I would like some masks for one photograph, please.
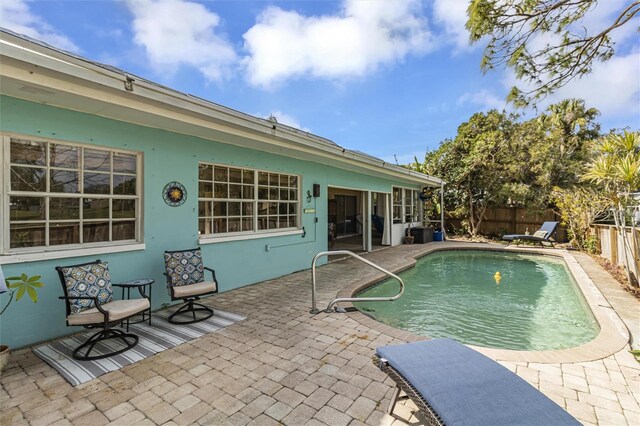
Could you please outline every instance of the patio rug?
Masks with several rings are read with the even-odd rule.
[[[154,313],[152,317],[152,327],[146,322],[130,326],[130,331],[139,336],[139,342],[135,347],[121,354],[95,361],[79,361],[72,358],[72,351],[96,331],[94,330],[33,348],[34,353],[54,368],[69,382],[75,386],[86,382],[104,374],[121,368],[144,359],[150,356],[204,335],[221,329],[238,321],[243,320],[247,317],[217,309],[214,314],[211,318],[197,323],[184,325],[172,324],[166,320],[170,312],[166,310]],[[99,344],[94,351],[99,352]]]

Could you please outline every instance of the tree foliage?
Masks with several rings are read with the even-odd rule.
[[[519,115],[502,113],[495,110],[485,113],[477,113],[459,127],[455,138],[446,140],[435,150],[427,153],[423,163],[415,162],[411,167],[416,170],[442,178],[445,182],[445,204],[448,211],[457,217],[464,218],[463,224],[472,235],[477,235],[481,228],[484,215],[488,207],[523,206],[536,210],[547,208],[554,200],[552,193],[554,187],[569,188],[578,184],[593,142],[598,137],[599,127],[595,120],[598,114],[597,110],[586,108],[582,100],[568,100],[550,106],[545,113],[533,119],[521,121]]]
[[[567,188],[578,184],[584,167],[584,163],[589,159],[592,143],[600,137],[600,125],[596,122],[599,112],[593,108],[587,108],[583,100],[573,99],[568,99],[549,106],[546,111],[536,119],[539,131],[545,133],[528,145],[531,158],[532,175],[539,190],[545,194],[549,194],[554,187]]]
[[[578,249],[592,253],[596,253],[596,237],[592,235],[590,229],[591,225],[595,220],[603,215],[610,206],[608,199],[599,191],[595,189],[587,187],[572,187],[564,189],[557,187],[552,192],[552,197],[563,222],[568,232],[571,244]]]
[[[512,182],[504,177],[509,176],[511,167],[509,160],[513,152],[511,146],[511,135],[513,128],[514,118],[494,110],[487,113],[475,113],[468,121],[459,126],[456,139],[444,141],[438,150],[427,153],[422,170],[427,173],[444,178],[446,182],[445,204],[453,207],[452,214],[466,218],[465,222],[472,235],[476,235],[481,225],[486,208],[505,203],[513,193]]]
[[[592,72],[593,62],[609,60],[614,54],[614,45],[611,39],[612,32],[630,22],[634,16],[640,12],[640,1],[628,1],[616,12],[614,20],[606,23],[600,28],[585,28],[584,19],[595,10],[598,0],[472,0],[468,9],[468,20],[466,25],[471,34],[471,41],[476,42],[485,38],[489,39],[481,64],[483,72],[501,66],[512,68],[517,78],[523,82],[523,88],[513,87],[507,99],[519,106],[525,106],[542,98],[576,78]]]
[[[631,193],[640,190],[640,132],[631,132],[626,130],[622,133],[611,133],[600,140],[594,147],[592,154],[592,159],[588,165],[587,171],[582,178],[598,185],[608,197],[613,205],[619,204]]]
[[[609,209],[612,214],[618,235],[624,248],[622,254],[625,258],[625,270],[629,283],[638,288],[638,277],[633,274],[629,266],[632,262],[636,262],[636,269],[640,269],[640,263],[633,253],[640,251],[640,243],[637,239],[633,217],[629,222],[627,218],[633,211],[638,202],[631,194],[640,190],[640,132],[630,132],[626,130],[622,133],[612,133],[604,137],[594,147],[592,160],[589,164],[582,179],[595,185],[607,199]],[[630,223],[632,226],[631,239],[629,240],[626,228]]]

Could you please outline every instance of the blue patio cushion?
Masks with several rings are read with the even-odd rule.
[[[97,298],[100,304],[107,303],[112,300],[112,289],[110,273],[106,262],[103,262],[62,268],[62,272],[69,297],[88,297]],[[73,315],[96,306],[93,300],[76,300],[72,299],[69,301],[70,307],[70,313]]]
[[[576,425],[580,424],[564,410],[525,381],[504,367],[480,353],[450,339],[435,339],[427,341],[377,348],[377,355],[387,360],[391,366],[407,379],[440,416],[446,425]]]
[[[541,231],[545,231],[546,233],[546,237],[550,237],[553,233],[557,227],[558,223],[559,222],[553,221],[548,221],[543,223],[539,230]]]
[[[204,281],[204,267],[202,257],[201,249],[193,249],[180,251],[166,252],[164,254],[166,273],[172,286],[181,286],[199,283]]]

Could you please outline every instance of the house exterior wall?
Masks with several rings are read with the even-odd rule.
[[[407,231],[411,227],[415,227],[422,226],[421,222],[416,221],[416,222],[396,224],[392,224],[392,234],[391,245],[394,246],[402,244]]]
[[[327,186],[358,188],[367,191],[391,192],[391,187],[400,183],[393,180],[352,172],[323,164],[286,157],[286,152],[278,155],[108,119],[97,116],[2,96],[0,100],[0,130],[4,132],[60,141],[142,152],[142,230],[144,249],[124,252],[15,263],[0,255],[0,262],[6,277],[24,273],[42,276],[45,287],[40,290],[38,303],[34,305],[28,298],[13,303],[0,320],[0,341],[15,348],[79,331],[65,325],[64,303],[57,298],[63,294],[54,266],[88,262],[99,258],[108,262],[113,282],[139,278],[153,278],[156,282],[152,289],[154,310],[169,302],[164,276],[163,251],[192,248],[199,245],[198,234],[198,162],[205,162],[291,174],[301,175],[300,194],[300,221],[307,235],[298,234],[201,244],[206,265],[216,270],[220,291],[226,291],[309,268],[314,254],[327,249]],[[162,189],[170,181],[178,181],[187,188],[187,200],[181,207],[169,207],[162,199]],[[308,202],[306,194],[315,182],[321,185],[321,196]],[[2,227],[7,230],[4,206],[0,204]],[[1,307],[6,303],[8,296],[4,293],[0,298]],[[316,213],[301,213],[304,208],[314,208]],[[4,174],[8,161],[2,164]],[[116,299],[120,296],[116,288]]]

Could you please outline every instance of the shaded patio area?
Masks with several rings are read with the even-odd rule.
[[[422,416],[414,414],[415,407],[410,403],[397,406],[394,417],[384,413],[392,392],[393,382],[373,365],[371,359],[376,347],[416,339],[412,334],[368,325],[349,315],[327,314],[310,315],[310,271],[294,274],[217,295],[204,300],[211,306],[246,316],[244,320],[73,388],[54,370],[27,349],[15,351],[0,380],[0,424],[145,424],[358,425],[421,424]],[[532,384],[585,424],[633,424],[640,416],[640,366],[626,350],[596,361],[556,364],[521,362],[501,362]],[[377,272],[354,260],[331,263],[318,269],[318,300],[321,308],[345,286],[377,277]],[[407,260],[431,245],[414,245],[390,248],[369,254],[367,258],[391,270],[406,265]]]

